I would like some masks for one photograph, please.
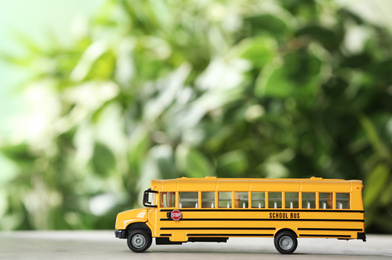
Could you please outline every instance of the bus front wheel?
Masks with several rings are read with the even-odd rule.
[[[140,253],[145,251],[150,247],[152,242],[152,238],[150,234],[145,230],[141,229],[137,229],[139,230],[134,230],[129,233],[127,241],[128,242],[128,246],[133,252]]]
[[[280,232],[275,236],[274,241],[275,247],[280,253],[285,254],[290,254],[294,252],[296,250],[298,242],[297,243],[297,238],[294,232],[286,230]]]

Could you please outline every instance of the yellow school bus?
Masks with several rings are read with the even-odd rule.
[[[313,177],[309,179],[239,179],[208,177],[204,178],[182,178],[167,180],[152,180],[150,188],[144,192],[143,204],[146,208],[126,211],[118,214],[115,226],[115,234],[117,238],[127,239],[129,248],[135,252],[143,252],[149,248],[154,237],[157,245],[162,244],[179,244],[187,242],[226,242],[229,237],[273,237],[276,249],[283,254],[288,254],[294,252],[297,246],[297,238],[334,238],[347,240],[352,239],[361,239],[366,242],[362,193],[362,182],[357,180],[322,179]]]

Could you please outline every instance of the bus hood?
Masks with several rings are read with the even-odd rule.
[[[147,209],[143,208],[145,209],[135,209],[122,212],[118,214],[116,220],[115,229],[126,229],[127,226],[132,223],[139,222],[146,222],[148,218]]]

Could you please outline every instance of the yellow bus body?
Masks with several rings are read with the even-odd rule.
[[[127,238],[131,229],[143,228],[147,229],[152,238],[156,238],[156,242],[163,244],[193,241],[209,241],[224,242],[230,237],[275,237],[279,232],[284,231],[292,232],[298,238],[320,237],[325,238],[350,239],[361,239],[365,241],[364,211],[362,199],[362,182],[358,180],[345,180],[316,178],[304,179],[236,179],[207,177],[205,178],[181,178],[169,180],[152,180],[150,189],[155,195],[151,207],[119,213],[116,220],[116,236],[120,238]],[[179,199],[183,194],[194,195],[192,207],[184,207],[182,203],[190,205],[185,199]],[[179,220],[173,219],[170,213],[179,211],[181,216]],[[202,199],[209,194],[211,206]],[[257,204],[255,196],[263,196]],[[164,205],[163,198],[167,199],[169,205]],[[226,196],[225,202],[220,198],[221,194]],[[239,202],[239,196],[243,197],[241,205]],[[227,207],[222,207],[227,201]]]

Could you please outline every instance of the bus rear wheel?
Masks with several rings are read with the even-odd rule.
[[[298,244],[297,239],[295,233],[291,231],[286,230],[280,232],[275,236],[274,241],[275,248],[282,254],[289,254],[293,253],[296,249]]]
[[[128,246],[133,252],[140,253],[145,251],[150,247],[152,242],[152,238],[150,234],[146,231],[142,229],[137,229],[139,230],[134,230],[129,233],[127,241],[128,242]]]

